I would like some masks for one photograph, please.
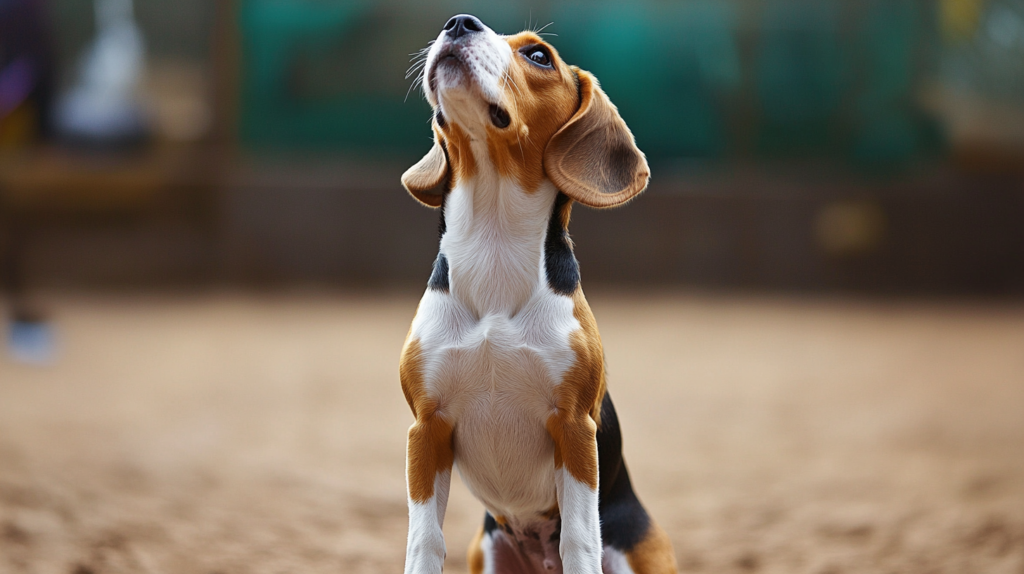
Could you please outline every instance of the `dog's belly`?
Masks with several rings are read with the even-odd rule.
[[[552,441],[543,424],[528,408],[506,402],[500,402],[467,410],[456,423],[454,439],[455,445],[455,463],[463,480],[472,493],[493,513],[504,518],[531,521],[556,507],[556,498]]]

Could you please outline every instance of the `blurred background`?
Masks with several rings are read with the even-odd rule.
[[[649,191],[621,210],[574,210],[572,229],[586,289],[601,325],[639,493],[672,535],[683,571],[1020,573],[1024,567],[1024,27],[1024,0],[683,0],[487,2],[468,0],[0,0],[0,267],[7,351],[0,358],[0,572],[389,572],[400,568],[404,536],[403,440],[409,418],[397,381],[397,355],[436,254],[436,214],[407,197],[398,177],[430,147],[429,108],[405,72],[453,13],[472,12],[500,34],[541,28],[565,60],[595,73],[653,166]],[[480,507],[456,484],[449,520],[449,570],[465,572],[462,548],[479,523]]]
[[[756,0],[602,3],[555,1],[513,3],[457,2],[250,0],[224,2],[136,0],[104,24],[92,2],[81,0],[4,0],[0,14],[0,182],[9,280],[27,286],[128,286],[225,283],[241,285],[310,283],[355,286],[422,283],[433,254],[432,217],[403,195],[397,179],[429,146],[428,106],[405,75],[411,53],[425,46],[452,12],[473,12],[501,33],[542,26],[567,60],[597,74],[654,165],[652,184],[644,200],[612,214],[578,211],[574,229],[587,283],[679,285],[800,291],[973,294],[1020,294],[1024,289],[1024,4],[1018,0]],[[88,106],[106,90],[117,90],[106,110]]]

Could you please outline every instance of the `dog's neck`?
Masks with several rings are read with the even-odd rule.
[[[515,316],[539,290],[547,288],[544,265],[546,236],[553,207],[558,191],[550,181],[544,180],[537,190],[525,191],[513,180],[500,177],[494,170],[482,165],[475,175],[457,183],[445,198],[442,215],[441,253],[448,261],[451,294],[459,300],[478,318],[489,315]]]

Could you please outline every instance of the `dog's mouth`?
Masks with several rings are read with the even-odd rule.
[[[429,71],[429,75],[428,79],[430,83],[431,89],[436,90],[437,73],[439,69],[451,67],[456,68],[464,68],[464,62],[453,45],[449,44],[441,49]]]
[[[449,45],[443,47],[436,57],[428,75],[428,83],[431,91],[437,94],[438,88],[438,78],[439,70],[450,68],[462,70],[466,74],[470,74],[462,56],[454,45]],[[495,103],[488,103],[489,118],[493,126],[499,129],[506,129],[511,124],[511,117],[507,110]],[[466,77],[462,81],[473,82],[472,78]]]
[[[451,51],[438,58],[435,67],[446,66],[462,66],[463,62],[461,58],[455,52]]]

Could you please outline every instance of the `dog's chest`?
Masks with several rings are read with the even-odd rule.
[[[543,420],[551,413],[553,393],[576,358],[570,344],[571,334],[580,327],[573,313],[573,301],[567,297],[541,292],[536,293],[515,316],[494,313],[477,317],[450,293],[428,291],[422,299],[409,336],[417,340],[422,353],[424,386],[429,397],[436,400],[446,417],[459,419],[475,411],[499,413],[504,409],[526,410]]]
[[[424,391],[454,428],[455,461],[468,487],[492,510],[515,515],[546,510],[554,503],[552,443],[545,426],[554,409],[554,394],[577,357],[570,346],[570,335],[579,328],[570,298],[539,290],[514,317],[492,314],[477,318],[450,293],[428,291],[422,300],[410,336],[419,341],[423,362]]]

